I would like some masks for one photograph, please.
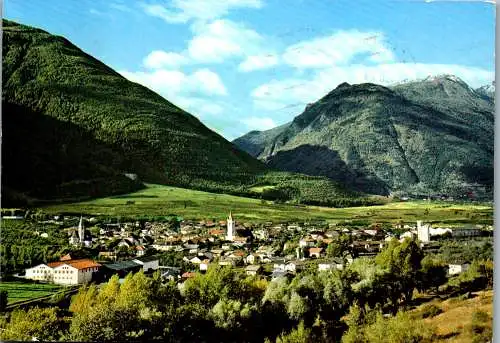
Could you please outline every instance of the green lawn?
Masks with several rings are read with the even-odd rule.
[[[139,216],[143,215],[158,216],[173,214],[179,215],[186,219],[225,219],[231,210],[236,219],[254,222],[271,221],[287,221],[326,220],[330,222],[337,222],[347,220],[365,220],[381,222],[414,221],[421,219],[428,222],[453,224],[468,223],[485,223],[492,224],[493,207],[485,205],[457,204],[438,202],[405,202],[391,203],[380,206],[345,208],[331,208],[312,206],[299,206],[284,204],[274,204],[256,199],[204,192],[166,186],[154,185],[149,185],[146,189],[126,195],[103,198],[77,203],[52,205],[43,208],[44,212],[53,213],[69,212],[88,215]]]
[[[46,296],[53,294],[65,288],[62,286],[50,284],[39,284],[18,282],[16,281],[14,282],[0,282],[0,290],[8,290],[8,304]]]

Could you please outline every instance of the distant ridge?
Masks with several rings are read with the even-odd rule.
[[[429,192],[442,192],[460,196],[472,190],[491,195],[493,183],[493,160],[494,116],[493,99],[474,90],[459,78],[453,75],[443,75],[386,87],[369,83],[354,85],[342,84],[315,103],[310,105],[291,122],[283,125],[279,131],[252,132],[235,140],[236,145],[275,168],[314,175],[326,176],[353,189],[375,194],[387,194],[397,191],[425,194]],[[260,149],[249,149],[250,143]]]

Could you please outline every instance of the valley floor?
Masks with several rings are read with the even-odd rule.
[[[174,214],[181,216],[185,219],[213,219],[220,220],[225,219],[230,210],[238,220],[255,222],[272,221],[319,220],[335,223],[346,220],[357,221],[384,222],[412,222],[417,220],[448,225],[468,223],[487,224],[493,224],[493,210],[492,206],[469,203],[461,204],[434,201],[430,203],[425,201],[405,202],[393,202],[380,206],[341,208],[333,208],[286,204],[276,204],[270,201],[205,192],[173,187],[149,184],[146,189],[126,195],[116,196],[76,203],[52,205],[43,208],[43,212],[54,213],[71,213],[93,215],[126,216],[139,216],[143,215],[158,216]]]

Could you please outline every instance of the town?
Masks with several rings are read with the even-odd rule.
[[[394,239],[402,241],[406,238],[416,238],[424,251],[436,252],[443,240],[457,240],[492,235],[492,225],[474,225],[454,227],[433,227],[420,221],[412,225],[404,224],[392,225],[371,224],[361,228],[343,224],[331,225],[324,223],[275,223],[269,222],[258,224],[240,222],[230,211],[226,221],[210,221],[172,220],[160,222],[134,221],[108,223],[93,217],[69,217],[57,216],[39,222],[58,224],[64,227],[64,223],[78,221],[77,226],[64,228],[71,251],[57,260],[28,267],[16,277],[63,285],[77,285],[92,282],[106,282],[113,274],[123,278],[129,273],[142,271],[149,275],[158,270],[164,279],[181,283],[199,273],[205,273],[211,265],[228,266],[248,275],[258,275],[272,279],[284,276],[292,276],[308,267],[320,271],[342,269],[356,258],[362,256],[373,256],[380,252],[387,243]],[[471,261],[461,260],[448,264],[448,275],[458,274],[468,269]],[[41,237],[49,238],[45,232],[35,232]]]

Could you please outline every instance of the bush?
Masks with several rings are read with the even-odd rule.
[[[422,316],[422,318],[432,318],[438,315],[443,312],[441,308],[433,304],[428,304],[424,306],[423,306],[421,314]]]
[[[492,338],[492,329],[491,327],[492,323],[492,319],[486,312],[482,311],[475,311],[472,315],[472,321],[470,326],[468,330],[471,334],[473,343],[482,343],[491,342]]]

